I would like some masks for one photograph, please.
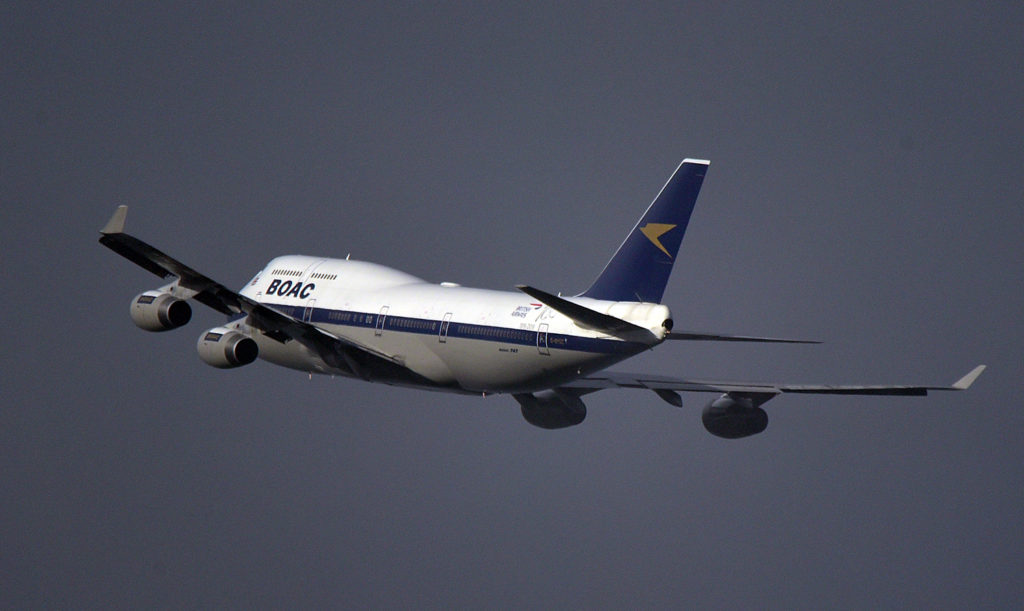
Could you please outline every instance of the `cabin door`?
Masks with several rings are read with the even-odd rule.
[[[546,323],[541,323],[538,328],[537,339],[537,344],[538,350],[541,355],[550,355],[548,344],[548,331],[549,325]]]

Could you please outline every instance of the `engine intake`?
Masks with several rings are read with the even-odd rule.
[[[136,296],[132,301],[130,309],[130,317],[137,326],[148,331],[159,332],[177,328],[185,325],[190,321],[192,313],[190,305],[186,302],[168,293],[157,290],[151,290]]]
[[[214,367],[225,369],[239,367],[254,362],[258,356],[259,351],[257,343],[249,336],[227,327],[216,327],[205,332],[201,335],[197,343],[197,350],[201,359],[206,363]]]
[[[733,395],[727,393],[707,405],[702,412],[702,421],[706,429],[712,434],[721,438],[732,439],[742,438],[761,433],[767,428],[768,420],[767,413],[755,404],[752,398],[744,395]]]

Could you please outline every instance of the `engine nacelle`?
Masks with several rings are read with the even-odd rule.
[[[186,302],[168,293],[157,290],[151,290],[138,295],[133,299],[130,309],[130,315],[133,322],[142,329],[156,332],[169,330],[183,326],[190,321],[192,312],[190,305]]]
[[[762,432],[766,429],[768,422],[767,413],[761,408],[755,405],[751,398],[740,395],[725,394],[707,405],[702,412],[702,421],[706,429],[712,434],[721,438],[734,439],[751,436]]]
[[[258,356],[259,351],[257,343],[249,336],[227,327],[216,327],[205,332],[201,335],[197,343],[197,350],[201,359],[206,363],[214,367],[225,369],[239,367],[254,362]]]
[[[527,393],[512,395],[520,404],[523,417],[529,423],[540,428],[551,429],[564,428],[580,424],[585,419],[587,411],[585,405],[578,397],[562,392],[548,390],[534,394]]]

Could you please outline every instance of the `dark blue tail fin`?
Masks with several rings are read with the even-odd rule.
[[[609,301],[634,301],[660,303],[670,274],[710,161],[684,159],[593,284],[582,296]]]

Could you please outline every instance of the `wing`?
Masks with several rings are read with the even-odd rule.
[[[123,232],[128,206],[120,206],[101,232],[100,243],[161,278],[177,277],[176,284],[198,301],[226,315],[248,314],[247,323],[269,337],[281,342],[293,340],[307,347],[330,365],[348,370],[361,377],[368,377],[370,369],[379,370],[381,366],[404,367],[396,358],[346,338],[339,337],[322,329],[281,312],[240,294],[211,279],[141,240]]]
[[[682,405],[674,391],[699,392],[722,392],[754,398],[758,405],[781,393],[923,396],[932,391],[966,390],[984,371],[985,365],[980,365],[949,386],[873,385],[802,385],[771,383],[755,383],[682,379],[655,375],[609,372],[583,377],[562,386],[562,388],[574,389],[584,394],[608,388],[640,388],[652,390],[665,400],[676,405]]]

